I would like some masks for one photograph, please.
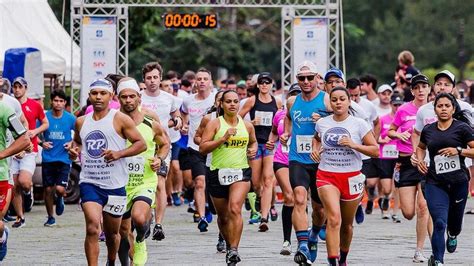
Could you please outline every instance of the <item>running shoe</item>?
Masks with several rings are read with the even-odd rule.
[[[200,232],[206,232],[208,231],[207,227],[208,229],[208,223],[205,217],[201,217],[199,221],[198,226],[197,226]]]
[[[100,242],[104,242],[106,239],[104,230],[103,232],[102,230],[99,236],[99,240]]]
[[[180,194],[178,192],[174,192],[173,194],[172,192],[172,197],[173,205],[176,206],[180,206],[182,204]]]
[[[300,265],[311,265],[312,263],[310,259],[310,252],[307,246],[302,245],[300,246],[299,246],[297,251],[294,257],[294,262]]]
[[[64,203],[64,198],[62,196],[58,196],[56,199],[56,205],[55,209],[56,215],[60,216],[61,215],[63,214],[65,206]]]
[[[399,216],[395,214],[391,216],[393,222],[396,223],[401,223],[401,219],[398,217]]]
[[[162,241],[165,237],[162,225],[160,224],[155,224],[153,232],[153,235],[152,240]]]
[[[363,223],[364,219],[364,212],[362,208],[362,206],[360,203],[357,209],[355,219],[357,224],[359,224]]]
[[[134,247],[133,264],[136,265],[145,265],[147,261],[147,248],[146,243],[145,241],[139,242],[135,241],[134,243]]]
[[[259,228],[259,232],[264,232],[268,231],[269,227],[268,226],[268,219],[266,219],[262,218],[260,222]]]
[[[216,246],[217,252],[221,253],[225,253],[226,251],[226,242],[220,233],[218,235],[218,241]]]
[[[270,209],[270,215],[271,221],[277,221],[278,217],[278,213],[275,207],[276,206],[272,206]]]
[[[413,258],[413,262],[417,263],[421,263],[427,261],[428,259],[424,256],[422,251],[418,250],[416,250],[416,251]]]
[[[280,252],[281,255],[283,255],[287,256],[291,255],[291,243],[288,241],[284,241],[283,244],[282,248]]]
[[[14,222],[12,226],[14,228],[20,228],[26,225],[26,223],[25,218],[17,217],[16,222],[15,220],[15,224]]]
[[[235,265],[241,261],[240,255],[239,255],[237,250],[235,249],[229,249],[228,251],[227,249],[226,260],[226,264],[230,266]]]
[[[31,191],[27,193],[23,192],[23,203],[24,211],[26,212],[30,212],[32,209],[34,201],[33,198],[33,192],[32,194],[33,188],[31,188]]]
[[[213,220],[213,216],[208,207],[206,207],[205,210],[205,214],[206,220],[208,223],[212,223]]]
[[[443,264],[443,263],[437,260],[435,260],[433,255],[431,255],[430,259],[428,261],[428,266],[442,266]]]
[[[260,213],[256,212],[257,213],[251,213],[251,218],[250,216],[249,224],[252,224],[259,223],[261,220],[262,219]]]
[[[9,235],[9,230],[7,226],[4,227],[4,232],[5,238],[4,240],[0,239],[0,263],[4,259],[7,253],[7,243]]]
[[[201,217],[198,212],[194,212],[193,217],[193,221],[194,223],[198,223],[199,222]]]
[[[245,203],[244,206],[245,204],[245,209],[248,211],[252,210],[251,209],[250,202],[247,196],[245,199]]]
[[[310,256],[310,258],[311,262],[315,262],[317,255],[318,245],[317,247],[318,241],[318,235],[314,234],[312,229],[310,230],[309,231],[308,245]]]
[[[192,201],[188,203],[188,207],[187,212],[190,213],[195,213],[196,211],[194,205],[194,201]]]
[[[3,221],[7,223],[10,222],[16,221],[16,217],[11,216],[7,214],[7,216],[6,214],[3,218]]]
[[[368,200],[367,203],[365,211],[365,215],[366,214],[370,215],[372,213],[374,204],[372,200]]]
[[[383,211],[382,209],[382,215],[381,213],[382,219],[386,220],[390,219],[390,216],[388,212],[387,211]]]
[[[319,238],[324,241],[326,240],[326,224],[324,224],[321,229],[319,233]]]
[[[450,236],[448,232],[447,235],[446,246],[446,250],[450,253],[454,253],[457,247],[457,236]]]
[[[51,216],[48,216],[47,220],[44,224],[45,227],[52,227],[56,225],[55,218]]]

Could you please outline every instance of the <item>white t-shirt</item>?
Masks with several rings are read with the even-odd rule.
[[[352,116],[348,116],[348,118],[343,121],[338,122],[333,119],[333,115],[320,119],[316,124],[316,130],[319,134],[324,151],[321,155],[321,160],[319,165],[319,169],[330,172],[341,173],[360,171],[362,167],[362,162],[361,153],[347,147],[339,145],[338,142],[343,136],[347,136],[352,139],[352,141],[358,144],[362,144],[362,141],[365,135],[371,131],[371,129],[367,123],[364,123],[362,119]]]
[[[141,98],[141,106],[149,109],[154,111],[158,115],[161,124],[168,134],[170,135],[170,131],[168,126],[168,122],[171,118],[170,114],[176,111],[179,107],[176,97],[164,91],[160,91],[159,96],[148,96],[143,91]],[[170,138],[171,140],[171,135]]]
[[[193,94],[188,97],[184,99],[183,104],[181,110],[185,113],[189,115],[188,144],[187,146],[197,151],[199,150],[199,146],[194,143],[194,137],[197,130],[203,117],[207,112],[214,104],[215,95],[211,92],[206,99],[202,100],[197,100],[196,98],[197,94]]]
[[[240,111],[246,102],[249,98],[248,96],[247,98],[245,98],[240,101],[240,105],[239,110]],[[250,112],[248,112],[243,119],[246,121],[251,121],[250,114]]]
[[[373,100],[371,100],[372,103],[376,106],[378,106],[380,104],[380,100],[378,97]]]
[[[370,101],[366,99],[361,98],[358,104],[362,107],[367,114],[368,116],[368,121],[370,124],[373,129],[373,123],[378,117],[377,111],[373,103]]]
[[[350,106],[353,110],[354,111],[353,116],[356,117],[363,119],[367,124],[367,125],[371,126],[372,120],[371,122],[369,113],[364,110],[359,104],[354,101],[351,100],[351,102]]]
[[[183,99],[189,96],[190,94],[191,96],[191,94],[185,91],[180,89],[179,91],[178,89],[177,96],[177,97]]]
[[[169,128],[169,135],[171,143],[173,143],[177,142],[181,138],[181,134],[179,130],[175,130],[174,128]],[[176,106],[179,108],[181,108],[183,101],[183,99],[179,98],[180,97],[173,96],[175,100]]]
[[[379,105],[381,104],[377,104],[375,105],[374,103],[377,114],[379,117],[389,114],[391,111],[392,110],[390,105],[389,104],[388,108],[383,108]]]
[[[2,101],[8,106],[13,109],[17,117],[20,118],[22,114],[22,110],[21,105],[18,100],[8,94],[2,93],[2,96],[1,101]]]
[[[421,132],[426,125],[433,123],[437,121],[437,117],[435,112],[434,109],[434,102],[429,102],[418,109],[416,116],[415,130],[421,133]],[[457,102],[459,103],[461,110],[467,110],[472,113],[473,109],[469,103],[468,105],[468,103],[458,99]]]

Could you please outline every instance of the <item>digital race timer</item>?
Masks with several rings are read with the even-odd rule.
[[[164,24],[165,28],[172,29],[177,29],[175,28],[184,29],[192,29],[213,28],[217,28],[218,24],[217,22],[217,18],[216,14],[194,14],[196,13],[188,14],[178,14],[168,13],[163,16]]]

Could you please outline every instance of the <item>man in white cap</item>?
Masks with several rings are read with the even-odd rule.
[[[298,248],[294,258],[295,263],[307,263],[311,264],[316,259],[317,253],[317,243],[318,235],[324,223],[324,214],[322,205],[317,192],[316,183],[316,173],[318,166],[310,157],[312,150],[312,140],[315,133],[315,127],[316,121],[322,117],[327,116],[331,110],[329,104],[329,95],[320,89],[317,85],[321,83],[321,77],[318,73],[314,64],[308,61],[305,61],[297,67],[297,80],[302,92],[299,95],[291,97],[287,100],[287,115],[285,118],[285,131],[280,140],[283,145],[289,146],[289,171],[290,183],[293,189],[294,199],[294,207],[292,215],[292,221],[295,229],[298,242]],[[308,230],[308,220],[306,210],[309,187],[311,189],[312,209],[313,207],[311,234]]]
[[[103,228],[106,238],[107,252],[107,265],[114,265],[120,242],[119,229],[122,216],[126,209],[126,194],[125,187],[129,179],[126,157],[134,156],[146,150],[146,143],[130,117],[116,110],[109,108],[109,102],[114,94],[112,85],[109,81],[102,79],[97,79],[89,87],[89,99],[93,107],[93,112],[76,119],[74,139],[66,146],[73,161],[80,155],[82,169],[80,176],[80,185],[81,203],[86,223],[86,234],[84,246],[87,260],[89,265],[97,265],[99,253],[99,238],[101,217],[103,220]],[[127,146],[127,139],[131,144]]]
[[[119,252],[119,257],[122,265],[129,265],[129,250],[133,250],[133,263],[136,265],[145,265],[147,258],[146,244],[145,239],[150,230],[151,208],[155,203],[155,194],[158,183],[158,177],[156,172],[162,168],[166,168],[166,164],[163,162],[170,150],[170,140],[160,122],[152,118],[149,114],[156,115],[150,110],[139,110],[141,99],[140,91],[137,81],[131,78],[122,78],[118,84],[117,91],[121,107],[121,112],[132,118],[136,127],[143,137],[147,145],[147,150],[135,156],[127,157],[127,164],[129,179],[126,187],[127,197],[127,206],[125,214],[123,215],[120,230],[121,238]],[[132,221],[136,230],[136,237],[134,241],[131,228]]]
[[[387,84],[383,84],[377,89],[378,103],[379,104],[374,104],[378,115],[380,117],[390,113],[392,109],[391,104],[391,97],[393,93],[393,90],[391,86]]]

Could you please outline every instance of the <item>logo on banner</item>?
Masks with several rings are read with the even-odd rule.
[[[96,68],[101,68],[105,67],[106,62],[102,61],[97,61],[93,62],[93,67]]]
[[[307,38],[314,38],[314,32],[312,31],[307,31]]]
[[[348,130],[344,128],[338,127],[334,127],[325,132],[323,140],[328,146],[333,147],[342,147],[338,143],[341,138],[345,136],[351,138],[351,136]]]
[[[99,38],[103,37],[103,31],[101,30],[96,30],[96,37]]]
[[[102,152],[107,149],[108,145],[107,140],[105,136],[101,131],[97,130],[91,132],[86,136],[85,141],[87,154],[92,158],[96,159],[100,157],[101,157]]]

